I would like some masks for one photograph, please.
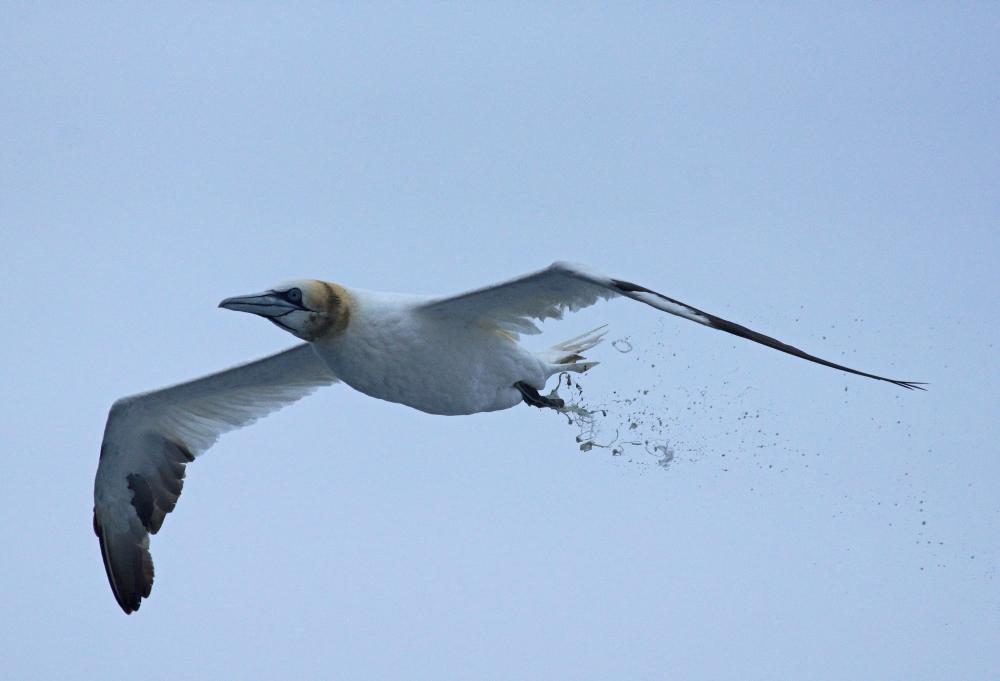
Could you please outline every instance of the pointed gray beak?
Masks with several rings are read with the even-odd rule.
[[[271,292],[267,292],[259,294],[227,298],[219,303],[219,307],[232,310],[252,313],[263,317],[270,318],[280,317],[293,311],[302,309],[301,307],[286,300]]]

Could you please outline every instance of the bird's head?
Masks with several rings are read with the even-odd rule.
[[[301,339],[310,342],[318,342],[331,339],[342,333],[349,323],[350,313],[349,295],[342,286],[318,280],[304,279],[284,282],[263,293],[227,298],[220,303],[219,307],[256,314],[265,318]]]

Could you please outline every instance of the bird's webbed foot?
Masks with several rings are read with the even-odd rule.
[[[521,381],[517,381],[514,385],[520,392],[525,403],[531,406],[539,408],[547,407],[555,409],[562,409],[565,405],[564,400],[557,398],[551,398],[540,395],[537,390]]]

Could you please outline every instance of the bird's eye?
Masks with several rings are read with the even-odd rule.
[[[287,300],[293,303],[300,303],[302,300],[302,294],[301,290],[297,288],[293,288],[286,292],[285,296]]]

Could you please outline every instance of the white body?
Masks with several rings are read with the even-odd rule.
[[[417,310],[431,298],[347,289],[351,299],[351,319],[345,331],[335,338],[312,343],[313,348],[338,378],[351,387],[369,396],[405,405],[431,414],[458,415],[506,409],[522,403],[522,395],[513,384],[521,381],[539,390],[545,387],[546,379],[566,367],[550,364],[522,347],[505,332],[428,316]]]

